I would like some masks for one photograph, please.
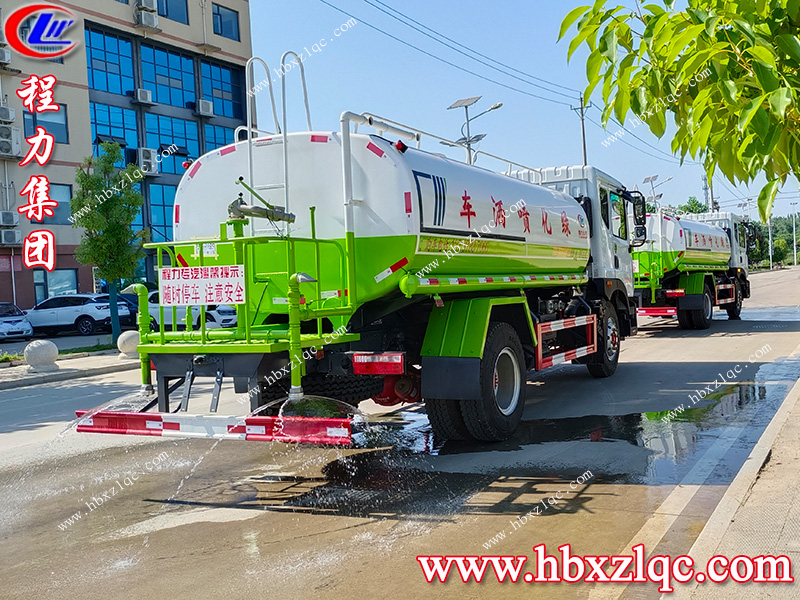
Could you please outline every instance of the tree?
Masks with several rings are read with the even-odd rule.
[[[774,241],[773,246],[773,261],[776,263],[783,263],[786,259],[788,255],[789,251],[789,246],[784,239],[779,239]]]
[[[800,111],[796,102],[800,81],[800,0],[689,0],[686,11],[673,11],[674,0],[662,0],[664,8],[654,3],[632,10],[621,5],[607,10],[603,0],[571,10],[562,21],[559,40],[577,20],[577,33],[569,44],[568,58],[585,42],[591,51],[586,64],[588,83],[584,96],[587,101],[595,87],[602,82],[603,122],[605,126],[613,114],[621,124],[631,109],[659,139],[666,133],[666,113],[672,113],[676,128],[670,147],[684,160],[689,156],[703,162],[709,181],[717,169],[733,183],[748,183],[761,173],[768,179],[759,195],[758,206],[762,222],[770,216],[775,195],[790,174],[798,178],[800,155]]]
[[[696,214],[708,212],[708,209],[703,203],[699,202],[695,196],[690,196],[688,200],[685,204],[679,206],[678,209],[685,213],[696,213]]]
[[[133,276],[137,263],[144,255],[142,248],[144,232],[133,232],[131,225],[143,206],[144,201],[137,182],[145,176],[136,165],[130,164],[121,169],[117,166],[123,164],[120,146],[115,143],[102,143],[99,157],[87,157],[76,171],[76,181],[77,189],[70,203],[73,226],[85,228],[85,234],[75,252],[76,259],[83,264],[97,265],[99,276],[108,281],[113,340],[115,344],[120,332],[117,304],[117,280]]]

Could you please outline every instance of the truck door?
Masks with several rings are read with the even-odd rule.
[[[610,193],[611,228],[614,256],[614,267],[616,271],[616,277],[624,283],[629,297],[634,295],[632,261],[630,253],[629,214],[626,200],[620,194],[615,191]]]
[[[595,277],[620,280],[624,283],[628,296],[633,296],[633,269],[631,257],[628,251],[630,244],[628,234],[629,226],[625,200],[615,190],[615,186],[600,180],[598,188],[599,208],[602,220],[597,219],[598,227],[605,230],[593,240],[594,272]]]

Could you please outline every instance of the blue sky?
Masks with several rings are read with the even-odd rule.
[[[479,149],[534,167],[582,163],[580,117],[569,107],[578,105],[577,93],[529,78],[536,77],[575,90],[585,89],[585,50],[579,50],[568,65],[566,58],[568,40],[555,41],[562,18],[581,0],[508,0],[490,3],[473,0],[325,0],[360,21],[337,38],[333,31],[351,18],[319,0],[250,0],[253,52],[267,61],[276,82],[276,98],[280,98],[280,79],[276,74],[283,51],[294,50],[304,58],[313,126],[317,130],[336,130],[341,111],[369,112],[452,139],[460,138],[464,109],[446,110],[457,99],[482,95],[471,116],[500,101],[504,106],[473,121],[471,134],[488,133]],[[620,127],[610,124],[608,133],[586,120],[588,162],[609,173],[631,188],[650,192],[641,179],[658,173],[658,183],[673,177],[656,191],[664,194],[662,202],[678,205],[693,194],[703,201],[702,168],[695,164],[681,165],[669,152],[669,133],[660,141],[642,124],[606,148],[601,143]],[[477,57],[484,65],[438,43],[380,11],[392,12],[385,5],[489,58]],[[714,180],[714,194],[725,210],[741,211],[736,205],[744,198],[756,198],[763,178],[750,187],[736,186],[718,176]],[[290,130],[306,128],[298,73],[296,68],[286,75]],[[797,184],[790,180],[776,200],[774,215],[787,215],[798,198]],[[256,95],[261,127],[273,129],[267,91]],[[526,93],[503,87],[422,53],[369,27],[370,24],[440,59]],[[463,159],[463,153],[427,141],[422,148]],[[527,74],[509,71],[523,81],[492,69],[489,64],[509,72],[496,61]],[[600,123],[599,109],[588,110],[587,119]],[[504,166],[483,159],[479,165],[500,170]],[[538,99],[527,94],[541,95],[555,102]],[[255,81],[265,78],[257,69]],[[753,201],[752,216],[758,215]],[[530,81],[548,89],[531,86]]]

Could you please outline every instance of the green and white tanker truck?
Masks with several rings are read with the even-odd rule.
[[[738,216],[728,212],[676,215],[660,210],[653,214],[647,213],[647,238],[645,244],[633,253],[636,294],[639,316],[676,317],[683,329],[706,329],[710,327],[714,306],[724,308],[731,319],[738,319],[744,298],[750,297],[747,254],[749,225]]]
[[[302,408],[289,415],[273,402],[287,397],[299,407],[312,394],[355,404],[369,397],[386,406],[423,399],[434,433],[441,439],[501,440],[509,437],[520,422],[525,401],[527,371],[569,362],[585,364],[593,377],[609,377],[617,369],[621,340],[637,331],[631,253],[635,230],[644,241],[644,198],[593,167],[495,172],[407,146],[428,134],[366,114],[342,113],[340,131],[310,131],[276,134],[256,135],[206,154],[189,165],[174,198],[174,242],[152,244],[159,275],[159,317],[151,326],[146,289],[139,289],[139,343],[144,389],[150,391],[154,365],[157,391],[135,410],[80,411],[78,431],[340,444],[351,443],[351,420],[346,416],[304,416]],[[251,413],[245,417],[186,414],[192,383],[199,377],[214,378],[210,412],[215,413],[221,386],[232,379],[236,392],[247,395]],[[232,304],[239,315],[234,328],[212,329],[206,325],[205,305]],[[165,326],[164,312],[186,306],[185,329]],[[377,129],[377,135],[352,131],[353,124]],[[182,383],[178,406],[169,398]]]

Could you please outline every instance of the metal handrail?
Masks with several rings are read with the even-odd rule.
[[[257,62],[263,66],[267,73],[266,81],[269,89],[271,103],[273,116],[276,132],[280,133],[280,126],[278,121],[277,112],[269,67],[263,59],[253,56],[246,63],[245,68],[247,93],[246,104],[248,139],[248,182],[251,188],[253,187],[253,145],[252,141],[253,123],[253,100],[254,96],[253,87],[254,63]]]

